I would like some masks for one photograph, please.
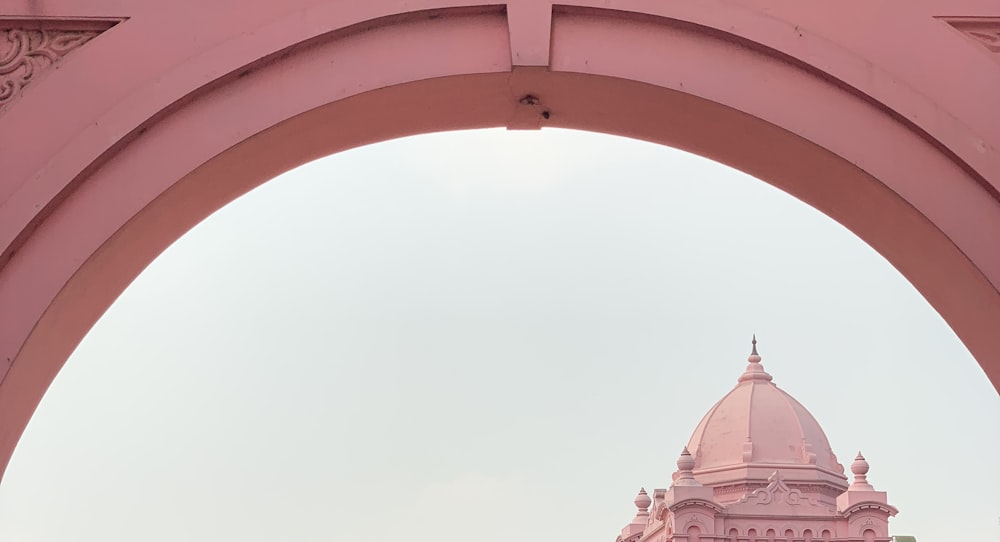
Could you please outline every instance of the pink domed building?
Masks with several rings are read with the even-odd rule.
[[[723,541],[728,542],[889,542],[888,519],[898,511],[887,502],[886,492],[875,490],[866,480],[869,465],[859,452],[851,465],[853,480],[850,484],[821,426],[803,405],[773,383],[772,376],[764,370],[754,342],[748,365],[733,389],[715,404],[701,420],[680,456],[669,489],[656,489],[651,497],[642,489],[634,501],[638,510],[634,519],[624,527],[615,542]]]

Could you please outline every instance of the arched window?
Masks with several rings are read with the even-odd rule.
[[[776,531],[773,529],[768,529],[766,532],[766,537],[768,542],[775,542],[776,535]]]
[[[789,542],[794,538],[794,533],[792,529],[787,529],[784,534],[786,541]]]
[[[737,542],[738,540],[738,530],[734,528],[731,528],[729,532],[729,538],[730,542]]]
[[[863,538],[865,542],[874,542],[876,537],[875,531],[871,529],[866,529],[863,533]]]
[[[688,542],[701,542],[701,529],[696,525],[692,525],[687,529],[688,538]]]
[[[811,529],[805,529],[803,532],[803,538],[804,542],[813,542],[813,533]]]
[[[823,530],[822,533],[822,540],[825,542],[830,542],[830,541],[832,537],[831,532],[828,530]]]
[[[757,542],[757,535],[756,530],[751,528],[747,531],[748,541],[749,542]]]

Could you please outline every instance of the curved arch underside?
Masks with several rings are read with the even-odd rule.
[[[458,1],[370,2],[287,1],[149,2],[55,0],[44,4],[0,0],[0,85],[0,129],[0,469],[6,462],[45,389],[85,333],[135,276],[170,243],[221,206],[289,168],[343,149],[411,134],[495,126],[526,130],[553,126],[612,133],[678,147],[736,167],[781,188],[831,216],[874,247],[920,290],[969,348],[995,386],[1000,381],[1000,157],[1000,57],[989,32],[1000,38],[1000,8],[990,1],[889,2],[876,8],[825,1],[775,7],[761,1],[652,2],[639,0],[479,3]]]

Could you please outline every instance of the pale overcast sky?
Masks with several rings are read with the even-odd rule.
[[[638,487],[667,487],[678,454],[703,414],[737,382],[755,331],[766,370],[818,418],[845,467],[860,448],[871,462],[870,481],[900,509],[890,531],[918,536],[919,542],[1000,541],[1000,399],[968,352],[928,303],[880,256],[834,221],[760,181],[699,157],[647,143],[571,131],[511,132],[489,130],[407,138],[346,152],[297,168],[229,205],[179,240],[143,273],[86,337],[45,396],[0,485],[0,540],[23,542],[250,542],[351,540],[429,542],[610,542],[633,515]]]

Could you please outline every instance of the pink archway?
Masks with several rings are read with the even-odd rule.
[[[1000,9],[993,0],[911,2],[904,0],[863,5],[822,2],[592,0],[481,2],[454,0],[331,2],[324,0],[126,2],[122,0],[2,0],[0,4],[0,394],[0,470],[6,463],[42,394],[86,331],[138,273],[171,242],[222,205],[291,167],[342,149],[406,135],[445,130],[497,126],[522,129],[556,126],[619,134],[685,149],[744,170],[793,194],[851,229],[896,266],[949,322],[996,386],[1000,381],[1000,152]]]

